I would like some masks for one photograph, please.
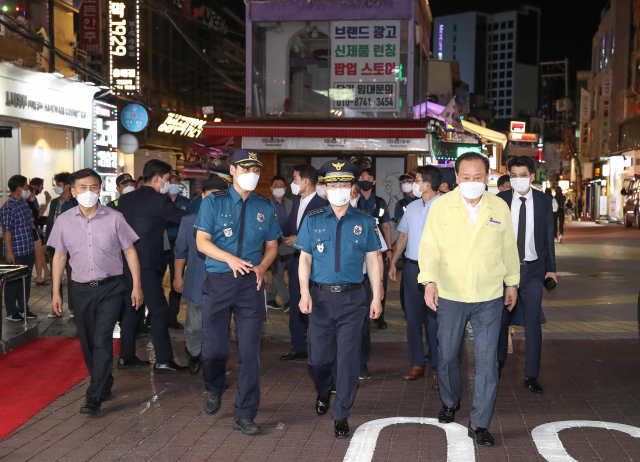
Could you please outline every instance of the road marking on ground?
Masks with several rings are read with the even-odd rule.
[[[607,296],[580,299],[554,300],[544,300],[542,306],[546,308],[553,307],[585,306],[602,305],[632,304],[636,304],[638,300],[638,295],[633,294],[629,295]]]
[[[402,417],[396,417],[374,420],[360,425],[353,434],[348,450],[343,460],[345,462],[368,462],[372,460],[378,438],[382,429],[392,425],[410,423],[416,423],[437,426],[445,431],[447,443],[447,462],[467,462],[475,459],[475,448],[473,440],[468,437],[468,429],[458,423],[440,424],[436,418]]]
[[[541,425],[533,429],[531,433],[532,438],[540,455],[545,458],[548,462],[579,462],[569,455],[559,437],[559,432],[565,429],[581,427],[600,428],[619,431],[628,434],[633,437],[640,438],[640,428],[618,423],[595,421],[568,421],[554,422]]]

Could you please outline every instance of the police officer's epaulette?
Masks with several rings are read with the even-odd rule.
[[[256,194],[257,197],[267,202],[270,202],[268,198],[260,194]]]
[[[355,211],[360,213],[368,217],[369,217],[373,216],[368,211],[358,208],[355,209]]]
[[[325,208],[323,207],[324,208],[320,208],[312,210],[308,212],[308,216],[311,216],[325,212]]]
[[[213,190],[212,195],[217,196],[226,196],[228,194],[226,190],[217,190],[219,191],[214,191]]]

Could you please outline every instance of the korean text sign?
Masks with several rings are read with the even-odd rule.
[[[332,99],[333,109],[348,109],[361,112],[398,112],[398,81],[400,66],[400,20],[380,20],[378,21],[335,21],[331,23],[331,87],[334,93]]]

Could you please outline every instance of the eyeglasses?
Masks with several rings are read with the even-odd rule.
[[[530,177],[530,174],[528,173],[523,173],[521,174],[510,174],[510,178],[515,179],[520,178],[525,179]]]

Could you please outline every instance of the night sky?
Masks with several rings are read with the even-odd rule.
[[[596,32],[600,21],[600,14],[608,0],[510,0],[498,2],[482,2],[467,0],[429,0],[433,17],[475,10],[488,13],[518,9],[522,4],[537,7],[541,10],[541,61],[563,60],[565,57],[569,58],[571,75],[575,75],[576,70],[589,70],[591,66],[592,39]]]

